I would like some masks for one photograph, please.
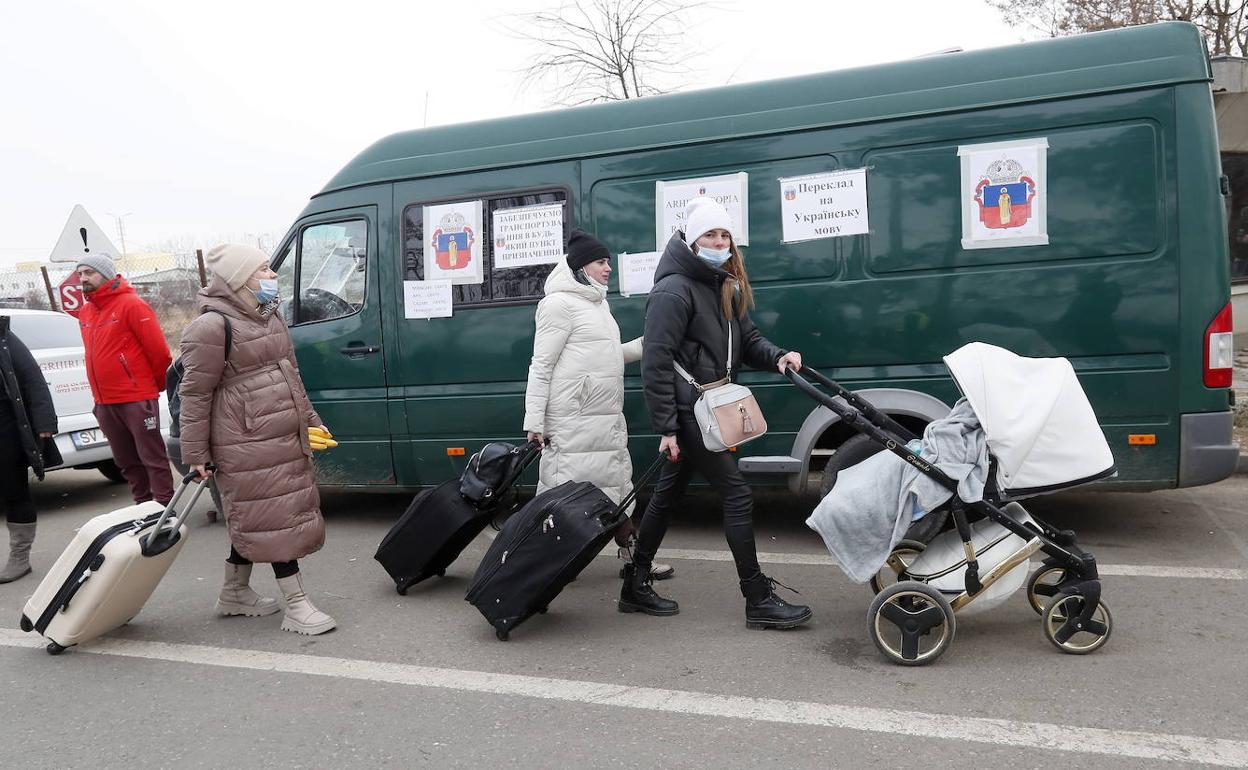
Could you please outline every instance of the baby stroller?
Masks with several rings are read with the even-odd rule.
[[[808,366],[786,374],[798,388],[838,415],[846,425],[867,436],[954,494],[947,505],[955,527],[925,544],[904,540],[896,543],[883,567],[869,583],[876,594],[868,613],[868,629],[873,642],[886,657],[902,665],[923,665],[935,661],[951,644],[956,628],[955,613],[988,610],[1004,601],[1026,581],[1026,595],[1032,609],[1042,616],[1043,635],[1063,653],[1088,654],[1103,646],[1112,631],[1112,615],[1103,600],[1094,556],[1078,548],[1074,532],[1056,529],[1027,512],[1016,500],[1063,489],[1115,475],[1112,453],[1069,362],[1063,358],[1029,359],[984,343],[969,343],[943,360],[979,421],[987,444],[989,464],[982,501],[966,502],[958,496],[958,482],[906,446],[917,437],[863,399]],[[1026,565],[1037,551],[1046,555],[1042,564],[1026,580]]]

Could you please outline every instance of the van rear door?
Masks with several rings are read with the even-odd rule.
[[[304,385],[315,408],[340,445],[316,456],[317,481],[325,486],[394,484],[395,480],[386,407],[386,385],[378,271],[378,224],[376,206],[364,206],[311,215],[298,222],[274,261],[283,298],[281,307],[293,339]]]

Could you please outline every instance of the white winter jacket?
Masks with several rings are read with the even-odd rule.
[[[540,461],[539,492],[570,480],[592,482],[618,503],[631,489],[632,468],[627,448],[627,425],[622,411],[624,398],[623,365],[641,359],[642,338],[621,344],[619,330],[606,301],[606,287],[577,283],[565,260],[559,261],[545,282],[545,297],[537,306],[535,339],[526,392],[524,431],[543,433],[550,441]]]

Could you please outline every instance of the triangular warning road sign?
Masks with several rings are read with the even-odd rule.
[[[53,262],[69,262],[76,263],[82,256],[103,254],[113,259],[121,256],[119,252],[96,222],[91,218],[82,205],[74,205],[64,229],[48,259]]]

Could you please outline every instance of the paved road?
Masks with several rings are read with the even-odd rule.
[[[444,579],[397,597],[371,558],[376,543],[407,500],[386,495],[327,494],[328,545],[304,564],[313,599],[339,621],[339,631],[314,639],[280,632],[280,617],[217,619],[210,614],[227,546],[224,527],[196,514],[189,543],[142,615],[112,636],[54,658],[14,627],[32,579],[0,588],[0,767],[563,767],[813,768],[897,765],[1048,767],[1159,767],[1184,762],[1248,767],[1246,639],[1248,635],[1248,476],[1211,487],[1146,495],[1070,494],[1037,500],[1034,510],[1076,530],[1104,566],[1106,592],[1116,623],[1112,640],[1094,656],[1063,656],[1050,646],[1022,595],[984,615],[962,618],[951,650],[933,666],[908,670],[881,660],[865,632],[869,593],[829,565],[819,539],[802,525],[808,505],[779,494],[761,495],[759,543],[768,572],[800,590],[816,612],[812,624],[791,632],[749,632],[713,505],[696,499],[664,545],[678,576],[660,586],[683,606],[673,619],[616,613],[617,563],[609,554],[595,562],[552,606],[501,643],[462,595],[487,541],[476,541]],[[33,558],[41,574],[87,516],[124,505],[124,489],[87,472],[59,472],[37,487],[42,520]],[[258,570],[257,587],[273,593],[272,578]]]

